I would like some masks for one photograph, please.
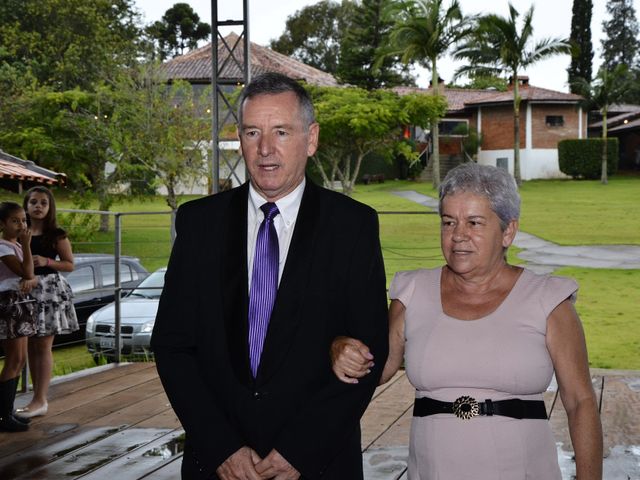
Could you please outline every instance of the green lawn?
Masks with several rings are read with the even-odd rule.
[[[609,185],[602,185],[596,181],[568,181],[554,180],[525,182],[521,188],[522,204],[521,230],[563,245],[596,244],[640,244],[640,210],[637,206],[640,176],[611,177]],[[605,368],[640,369],[640,315],[636,306],[640,303],[640,270],[618,270],[563,268],[557,274],[572,276],[581,284],[577,308],[584,323],[592,366]],[[441,265],[443,261],[439,246],[439,218],[432,214],[380,214],[381,243],[389,282],[396,271]],[[124,254],[138,256],[150,271],[166,264],[170,250],[169,231],[170,215],[125,216],[123,221],[122,250]],[[391,194],[394,190],[413,190],[435,197],[435,192],[430,184],[404,181],[388,181],[383,184],[359,185],[353,197],[381,211],[430,211],[420,205]],[[143,201],[129,200],[116,203],[111,210],[123,212],[144,211],[169,211],[163,198],[155,197]],[[88,244],[72,240],[76,251],[112,252],[114,234],[110,233],[97,235],[98,243]],[[69,360],[55,359],[62,374],[72,368],[66,366],[68,362],[87,363],[87,359],[78,348]],[[73,208],[63,192],[57,195],[59,208]],[[513,263],[522,263],[516,256],[518,249],[512,247],[508,259]]]
[[[607,185],[602,185],[599,181],[539,180],[524,182],[520,189],[522,201],[520,230],[562,245],[633,244],[640,245],[640,208],[638,208],[638,199],[640,195],[640,175],[612,176]],[[437,199],[437,194],[430,184],[418,183],[398,182],[397,190],[414,190]]]
[[[576,304],[576,308],[582,320],[586,334],[590,363],[592,367],[640,370],[640,314],[638,310],[640,303],[640,270],[591,269],[566,267],[555,271],[556,274],[574,278],[579,284],[578,298]]]

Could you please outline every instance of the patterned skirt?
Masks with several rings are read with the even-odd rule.
[[[65,278],[57,272],[45,275],[38,275],[38,284],[31,292],[31,296],[37,300],[36,313],[37,320],[36,325],[37,329],[36,336],[41,337],[57,334],[67,334],[79,329],[78,321],[72,300],[73,294],[70,286]]]
[[[31,336],[36,333],[36,317],[35,313],[36,307],[36,302],[27,294],[17,291],[0,291],[0,340],[13,339],[20,337]]]

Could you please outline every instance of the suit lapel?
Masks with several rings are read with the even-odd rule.
[[[247,218],[248,182],[236,190],[236,194],[230,201],[227,225],[220,225],[226,232],[222,255],[221,283],[223,291],[223,315],[230,361],[238,379],[243,383],[249,385],[253,382],[248,359],[248,330],[247,313],[248,309],[247,262]]]
[[[320,205],[318,192],[319,188],[307,179],[290,246],[269,325],[258,372],[257,383],[263,383],[276,371],[288,352],[286,346],[290,344],[301,319],[299,309],[303,302],[309,279],[308,275],[313,257],[314,247],[318,225],[317,220],[320,214]]]

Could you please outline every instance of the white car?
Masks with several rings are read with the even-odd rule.
[[[166,268],[162,268],[152,273],[144,280],[128,295],[120,300],[121,325],[120,354],[139,357],[150,360],[153,356],[150,346],[150,341],[160,297],[164,283]],[[86,346],[98,364],[101,357],[112,362],[115,358],[115,303],[111,303],[96,311],[88,317],[86,325]]]

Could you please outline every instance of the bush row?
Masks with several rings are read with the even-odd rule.
[[[562,172],[574,178],[597,179],[601,178],[602,166],[602,152],[604,139],[598,138],[590,138],[588,139],[577,139],[563,140],[558,143],[559,167]],[[618,165],[619,144],[617,138],[607,138],[607,175],[612,175],[617,171]]]

